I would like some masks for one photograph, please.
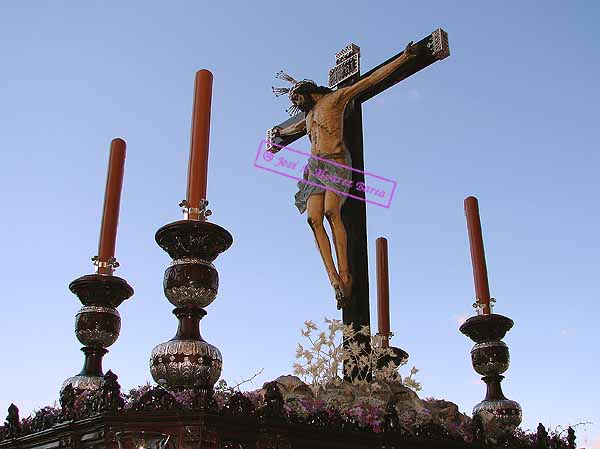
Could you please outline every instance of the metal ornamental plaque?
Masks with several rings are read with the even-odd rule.
[[[341,83],[356,74],[360,73],[360,48],[354,44],[349,44],[348,46],[336,54],[336,66],[329,70],[329,87],[333,89],[337,87]]]
[[[433,56],[438,60],[448,57],[450,53],[449,49],[448,34],[443,29],[439,28],[432,33],[429,42],[427,46],[431,51]]]

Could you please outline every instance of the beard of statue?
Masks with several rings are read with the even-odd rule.
[[[301,99],[297,102],[295,103],[298,108],[304,113],[307,114],[314,106],[316,102],[313,98],[313,96],[309,94],[304,94],[300,95]]]

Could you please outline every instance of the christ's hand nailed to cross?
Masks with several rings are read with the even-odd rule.
[[[271,133],[272,137],[279,137],[281,132],[281,127],[277,126],[275,126],[271,129]]]
[[[281,132],[282,128],[278,126],[274,126],[270,131],[269,137],[272,139],[276,138],[281,136]],[[273,146],[267,150],[271,153],[277,153],[281,148]]]

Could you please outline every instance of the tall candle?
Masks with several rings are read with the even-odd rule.
[[[376,258],[377,280],[377,290],[378,332],[383,338],[383,347],[389,347],[390,327],[389,304],[389,286],[388,263],[388,253],[387,240],[380,236],[376,241]]]
[[[126,143],[123,139],[115,138],[111,143],[108,170],[105,192],[105,196],[99,243],[98,258],[99,265],[98,270],[98,274],[112,275],[113,271],[113,267],[105,265],[115,256],[116,239],[118,223],[120,203],[124,172],[124,168],[126,153]]]
[[[199,213],[193,209],[198,209],[201,199],[206,199],[210,124],[211,106],[212,84],[213,76],[211,72],[207,70],[201,70],[196,73],[194,101],[192,118],[191,139],[191,145],[188,172],[187,199],[188,207],[192,208],[188,215],[189,219],[199,219]]]
[[[471,195],[464,200],[464,205],[470,244],[470,248],[474,280],[477,302],[482,308],[483,314],[491,314],[490,303],[490,295],[487,271],[478,204],[478,200]]]

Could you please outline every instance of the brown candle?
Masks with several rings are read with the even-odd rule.
[[[383,337],[383,347],[389,347],[390,329],[389,302],[389,287],[388,264],[388,253],[387,240],[380,236],[376,241],[376,258],[377,280],[377,289],[378,333]]]
[[[201,199],[206,199],[210,123],[212,84],[213,76],[211,72],[207,70],[201,70],[196,73],[191,135],[191,146],[188,170],[187,201],[189,207],[195,209],[199,207]],[[191,211],[188,215],[189,219],[199,219],[199,214],[195,211]]]
[[[483,314],[491,314],[490,303],[490,294],[484,249],[480,219],[478,204],[478,200],[474,197],[470,196],[464,200],[465,215],[466,215],[469,238],[474,280],[477,302],[482,308]]]
[[[106,266],[115,255],[116,239],[118,223],[120,203],[124,172],[124,168],[126,153],[126,142],[122,139],[116,138],[111,141],[108,171],[105,192],[105,197],[99,242],[98,259],[99,266],[98,271],[99,274],[112,275],[114,269],[110,266]]]

